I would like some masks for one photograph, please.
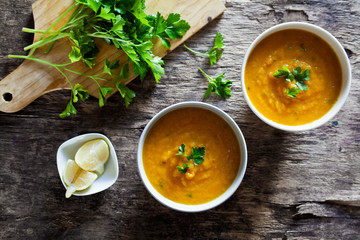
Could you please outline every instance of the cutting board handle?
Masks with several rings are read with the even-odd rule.
[[[6,77],[0,81],[0,111],[10,113],[18,111],[25,107],[38,97],[50,91],[59,89],[66,88],[66,84],[63,80],[59,81],[55,81],[53,80],[59,76],[50,75],[54,73],[53,71],[49,71],[49,67],[39,63],[33,61],[25,60],[16,70],[11,73]]]

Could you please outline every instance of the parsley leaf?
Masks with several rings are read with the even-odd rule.
[[[99,52],[99,50],[95,44],[95,42],[91,37],[87,36],[87,30],[82,26],[81,26],[71,30],[69,33],[69,37],[70,41],[74,44],[76,48],[70,53],[70,60],[76,60],[79,58],[82,60],[87,67],[92,68],[95,64],[95,54]],[[76,59],[74,58],[77,57]]]
[[[204,161],[204,158],[203,158],[205,154],[205,147],[192,147],[192,154],[190,155],[190,159],[193,159],[194,163],[196,166],[200,164]]]
[[[119,60],[115,60],[112,64],[107,58],[105,61],[103,74],[104,73],[105,73],[112,77],[113,77],[113,73],[112,70],[114,69],[118,69],[119,67]]]
[[[178,166],[175,167],[179,170],[177,171],[179,171],[183,174],[185,174],[186,173],[188,168],[189,168],[189,166],[186,162],[183,166],[184,167]]]
[[[297,86],[302,90],[305,91],[308,89],[308,86],[303,82],[310,79],[310,71],[307,69],[302,72],[300,71],[302,71],[301,67],[297,67],[296,69],[293,69],[294,77],[296,81]]]
[[[225,46],[223,42],[223,37],[220,32],[218,32],[215,38],[214,42],[214,46],[208,52],[204,53],[198,52],[191,49],[184,44],[184,47],[194,54],[196,54],[209,57],[210,64],[212,65],[218,61],[222,55],[224,50]]]
[[[116,86],[119,92],[124,99],[125,101],[125,105],[127,108],[132,101],[135,96],[136,96],[134,92],[125,85],[118,82],[115,82]]]
[[[75,46],[72,46],[72,50],[69,54],[69,58],[71,61],[73,63],[81,60],[81,53],[79,48]]]
[[[60,115],[61,118],[64,118],[70,116],[72,114],[77,114],[77,111],[73,105],[72,98],[67,105],[65,109]]]
[[[84,90],[82,85],[78,84],[77,83],[73,89],[73,102],[78,102],[78,98],[79,96],[81,100],[84,101],[87,99],[88,99],[89,95],[89,91],[88,90]]]
[[[296,98],[296,95],[299,93],[300,89],[295,87],[290,88],[292,89],[287,88],[287,91],[286,89],[287,96],[294,98]]]
[[[121,70],[119,74],[118,79],[125,79],[129,78],[130,75],[129,70],[129,64],[125,64],[125,65]]]
[[[182,144],[179,146],[179,150],[177,154],[175,155],[181,155],[186,157],[187,159],[187,163],[185,163],[182,167],[180,166],[175,167],[183,174],[185,174],[186,173],[188,168],[189,168],[189,161],[192,160],[193,160],[194,164],[197,166],[203,163],[205,154],[205,147],[192,147],[192,152],[190,155],[186,155],[185,150],[185,146],[186,145]]]
[[[109,7],[101,7],[101,11],[100,14],[97,15],[97,16],[106,20],[109,20],[116,19],[116,18],[115,14],[111,12],[111,8]]]
[[[291,82],[294,80],[297,87],[292,87],[291,89],[287,88],[286,92],[287,96],[294,98],[296,98],[296,96],[299,92],[300,90],[304,91],[308,90],[308,86],[307,85],[304,81],[306,81],[310,79],[310,71],[306,68],[303,72],[301,67],[299,66],[294,69],[293,68],[293,73],[287,68],[284,65],[283,68],[278,70],[275,74],[273,74],[274,77],[279,78],[284,77],[286,81]]]
[[[60,117],[63,118],[70,116],[72,114],[77,114],[77,110],[75,108],[73,104],[75,101],[75,103],[78,102],[79,97],[82,101],[85,101],[89,96],[89,91],[83,89],[82,85],[78,84],[76,84],[72,89],[72,96],[64,111],[60,114]]]
[[[214,92],[222,98],[224,99],[227,98],[231,97],[231,91],[230,87],[232,86],[232,81],[228,80],[223,81],[223,79],[225,72],[220,75],[217,77],[215,79],[206,74],[200,67],[199,70],[208,80],[209,81],[209,85],[208,88],[204,96],[204,99],[208,97],[211,93],[212,92]]]
[[[183,144],[181,144],[179,148],[179,150],[177,154],[175,155],[184,155],[185,157],[185,145]]]
[[[159,57],[153,55],[151,51],[150,51],[153,45],[151,41],[147,41],[141,44],[137,45],[136,44],[136,49],[141,58],[141,60],[145,62],[147,65],[152,71],[155,78],[155,82],[156,80],[157,84],[161,77],[165,72],[164,73],[164,68],[161,66],[164,64],[163,60]],[[141,73],[142,73],[140,69],[139,70],[141,79],[143,79],[144,75],[142,77]],[[147,70],[147,67],[141,67],[145,70],[145,74]]]
[[[113,88],[109,87],[105,87],[99,86],[99,106],[102,107],[104,106],[107,101],[107,100],[106,96],[111,94],[111,93],[113,90]]]
[[[101,1],[95,0],[76,0],[76,2],[77,2],[84,5],[88,6],[90,8],[95,12],[97,12],[101,5]]]
[[[152,15],[148,16],[149,23],[153,26],[152,31],[152,37],[158,37],[161,41],[164,47],[169,48],[170,48],[170,41],[167,39],[179,39],[190,29],[190,25],[184,20],[180,20],[180,14],[170,13],[167,19],[165,19],[158,11],[156,17]]]
[[[286,81],[291,82],[294,78],[294,76],[287,67],[283,66],[283,69],[279,69],[278,72],[273,75],[273,76],[277,78],[284,77]]]

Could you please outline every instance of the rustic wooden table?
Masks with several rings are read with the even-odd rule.
[[[53,92],[39,98],[24,109],[16,113],[0,113],[0,239],[173,239],[360,239],[360,55],[360,4],[358,0],[341,1],[315,0],[293,1],[227,0],[225,13],[213,21],[185,43],[200,51],[206,51],[211,45],[217,31],[223,33],[227,47],[221,60],[211,68],[206,59],[192,55],[181,46],[164,58],[166,73],[157,85],[150,76],[142,83],[137,79],[129,85],[138,95],[128,109],[124,108],[123,99],[117,94],[110,98],[106,106],[99,110],[95,97],[77,106],[80,114],[66,119],[60,119],[58,115],[64,108],[69,98],[69,90]],[[227,79],[233,80],[232,97],[225,101],[213,96],[203,101],[219,107],[232,116],[243,132],[248,146],[248,168],[244,179],[238,190],[228,201],[212,210],[195,214],[177,212],[163,206],[148,193],[139,177],[136,161],[136,151],[139,138],[146,124],[160,110],[172,104],[187,101],[201,101],[207,86],[206,82],[197,69],[198,65],[213,76],[225,71]],[[343,108],[331,121],[314,130],[297,133],[290,133],[274,129],[261,121],[251,112],[244,99],[240,82],[242,59],[251,42],[264,30],[274,25],[288,21],[304,21],[323,27],[335,36],[343,45],[351,62],[353,74],[351,92]],[[70,138],[87,132],[99,132],[109,137],[114,144],[119,161],[119,178],[111,188],[95,195],[65,199],[65,190],[60,180],[56,165],[56,151],[60,144]],[[8,54],[23,54],[22,48],[32,42],[32,36],[21,32],[22,26],[33,27],[31,5],[35,0],[1,0],[0,5],[0,80],[11,72],[22,62],[6,58]]]

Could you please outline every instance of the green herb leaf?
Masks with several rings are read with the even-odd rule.
[[[112,22],[113,26],[111,27],[111,31],[115,33],[121,38],[125,38],[124,30],[123,28],[126,23],[125,19],[123,18],[119,15],[116,16],[116,17],[112,19]]]
[[[212,65],[216,63],[221,57],[223,53],[225,46],[223,42],[223,37],[221,33],[219,32],[218,32],[215,38],[213,47],[207,52],[205,53],[198,52],[191,49],[184,44],[184,47],[190,51],[191,52],[198,55],[207,56],[209,57],[210,64]]]
[[[133,2],[133,5],[130,11],[137,19],[140,23],[148,26],[149,24],[146,18],[147,16],[148,15],[144,12],[145,8],[145,0],[136,0],[131,2]]]
[[[111,12],[111,8],[109,7],[101,7],[101,11],[100,14],[96,15],[99,17],[107,20],[117,19],[116,18],[115,14]]]
[[[76,54],[75,56],[75,53],[71,54],[70,59],[71,61],[71,57],[76,56],[79,54],[78,52],[80,51],[81,58],[86,66],[92,69],[95,64],[95,54],[99,52],[99,50],[95,44],[95,41],[87,35],[87,32],[84,27],[78,27],[80,28],[75,28],[70,31],[69,34],[70,42],[71,40],[78,49],[76,49]]]
[[[292,89],[287,88],[287,96],[294,98],[296,98],[296,95],[299,93],[300,89],[295,87],[290,88]]]
[[[299,66],[294,69],[292,74],[289,69],[284,66],[283,65],[283,69],[279,69],[273,76],[277,78],[285,77],[286,82],[287,81],[292,83],[293,79],[298,87],[299,88],[293,87],[291,89],[287,88],[287,96],[294,98],[296,97],[300,90],[306,91],[308,88],[307,84],[303,81],[306,81],[310,79],[310,71],[306,68],[302,73],[302,68]]]
[[[75,46],[72,46],[72,50],[69,55],[69,59],[70,59],[72,63],[76,62],[81,60],[81,53],[79,48]]]
[[[104,106],[107,101],[106,96],[109,94],[113,91],[113,88],[109,87],[103,87],[99,86],[99,106],[102,107]]]
[[[215,78],[215,79],[206,74],[200,67],[199,70],[208,80],[209,84],[209,86],[204,96],[204,99],[208,97],[212,91],[213,92],[214,92],[222,98],[224,99],[227,98],[231,97],[231,91],[230,87],[232,86],[232,81],[228,80],[223,81],[223,78],[225,73],[223,73]]]
[[[215,91],[215,86],[213,86],[214,84],[209,82],[208,88],[207,89],[205,93],[203,98],[205,99],[210,96],[211,92]]]
[[[305,81],[310,79],[310,71],[307,69],[302,72],[301,73],[302,69],[301,67],[297,67],[296,69],[293,69],[294,75],[296,81]]]
[[[129,78],[130,75],[129,70],[129,64],[125,64],[123,68],[121,70],[119,74],[118,79],[125,79]]]
[[[103,73],[105,73],[112,77],[113,75],[112,70],[120,68],[119,67],[119,60],[115,60],[115,61],[111,63],[107,58],[105,61]]]
[[[147,69],[147,65],[150,68],[153,73],[156,82],[158,83],[159,80],[164,73],[164,68],[161,66],[164,64],[163,60],[159,57],[153,55],[151,51],[150,51],[153,45],[151,41],[147,41],[141,44],[137,45],[136,44],[136,49],[142,60],[142,61],[146,63],[146,65],[139,65],[139,69],[135,69],[141,73],[144,72],[146,73]]]
[[[299,88],[300,89],[304,91],[308,90],[308,86],[306,85],[307,84],[301,81],[296,81],[296,84]]]
[[[118,82],[116,82],[116,86],[119,92],[124,99],[125,101],[125,105],[127,108],[132,101],[135,96],[136,96],[134,92],[125,85]]]
[[[87,6],[92,9],[95,13],[97,12],[101,5],[101,1],[97,0],[76,0],[76,2],[80,3]]]
[[[170,13],[166,21],[167,25],[165,32],[170,39],[181,39],[184,34],[190,29],[190,25],[184,20],[180,20],[180,14],[176,13],[177,14],[171,13]]]
[[[283,66],[283,69],[279,69],[278,72],[273,75],[274,77],[278,78],[285,77],[285,80],[289,82],[291,82],[294,78],[294,76],[287,67]]]
[[[184,167],[178,166],[175,167],[179,170],[177,171],[179,171],[183,174],[185,174],[186,173],[188,168],[189,168],[188,164],[187,163],[182,166]]]
[[[223,53],[225,46],[223,42],[223,37],[220,32],[218,32],[215,38],[214,44],[213,48],[209,51],[209,56],[210,64],[212,65],[218,61],[216,60],[219,60]]]
[[[61,118],[64,118],[70,116],[72,114],[77,114],[77,111],[73,105],[72,98],[67,105],[65,109],[60,115]]]
[[[170,48],[170,41],[167,39],[178,39],[182,38],[185,33],[190,29],[190,25],[184,20],[180,20],[180,14],[170,13],[167,19],[165,20],[163,16],[158,12],[157,13],[156,17],[154,16],[150,16],[147,18],[149,22],[152,27],[152,36],[154,37],[158,37],[161,41],[164,47],[169,48]]]
[[[205,154],[205,147],[192,147],[192,154],[190,155],[191,157],[192,160],[193,158],[194,163],[196,166],[200,164],[204,161],[204,158],[203,158]]]
[[[88,99],[89,95],[89,91],[84,89],[83,90],[83,86],[79,84],[76,84],[72,91],[73,93],[73,102],[78,102],[78,98],[79,96],[81,100],[84,101],[87,99]]]
[[[189,161],[192,160],[193,160],[194,164],[197,166],[203,163],[205,154],[205,147],[192,147],[192,152],[191,154],[187,156],[185,152],[185,146],[186,145],[182,144],[179,146],[179,150],[177,154],[175,155],[181,155],[186,157],[187,159],[187,163],[184,164],[183,167],[179,166],[175,167],[183,174],[185,174],[186,173],[188,168],[189,168]]]
[[[179,150],[177,154],[175,155],[184,155],[185,157],[185,145],[183,144],[181,144],[179,148]]]
[[[114,44],[116,48],[120,49],[121,48],[134,63],[137,64],[140,60],[136,51],[135,52],[134,44],[132,42],[128,41],[120,41],[122,42],[117,41],[113,41]]]

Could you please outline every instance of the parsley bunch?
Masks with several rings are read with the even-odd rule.
[[[283,66],[283,68],[278,70],[273,76],[277,78],[285,77],[283,78],[288,82],[296,81],[295,82],[297,86],[298,87],[292,87],[291,89],[287,88],[287,96],[294,98],[296,98],[296,96],[299,92],[301,90],[305,91],[309,89],[305,82],[306,81],[310,79],[310,71],[306,68],[303,72],[301,67],[299,66],[294,69],[292,73],[291,72],[286,66]]]
[[[186,155],[185,152],[185,145],[183,144],[181,144],[178,152],[176,155],[182,155],[186,157],[187,159],[187,163],[185,163],[182,167],[180,166],[175,167],[183,174],[185,174],[186,173],[188,168],[189,168],[189,161],[192,160],[193,160],[194,164],[197,166],[203,163],[205,154],[205,147],[192,147],[192,152],[190,155]]]
[[[36,42],[24,48],[25,51],[30,50],[28,56],[16,55],[8,55],[12,58],[21,58],[35,61],[55,67],[68,81],[72,89],[70,101],[64,111],[60,116],[65,117],[77,112],[73,104],[79,99],[86,100],[90,93],[79,84],[73,86],[65,72],[69,72],[88,77],[95,81],[99,88],[99,106],[102,107],[106,102],[106,96],[109,96],[114,89],[110,87],[102,87],[99,81],[109,81],[113,82],[128,106],[135,96],[134,92],[121,83],[121,79],[125,79],[129,77],[130,66],[136,75],[140,75],[142,81],[150,69],[157,83],[164,73],[163,62],[161,58],[153,54],[151,50],[153,46],[152,40],[156,38],[160,39],[164,47],[170,48],[170,40],[181,38],[191,26],[185,20],[181,20],[179,14],[170,13],[166,20],[159,12],[155,16],[145,14],[145,0],[131,0],[127,1],[115,0],[75,0],[74,4],[63,14],[45,31],[24,28],[23,31],[31,33],[43,33],[42,37]],[[70,64],[81,61],[89,68],[93,68],[96,60],[96,55],[99,51],[94,39],[102,39],[128,55],[127,63],[120,69],[119,60],[112,62],[105,60],[104,65],[104,72],[94,75],[89,75],[67,68]],[[57,64],[32,57],[32,55],[37,48],[48,45],[46,52],[50,51],[54,42],[65,37],[73,44],[69,57],[70,63]],[[51,31],[53,26],[73,10],[66,24],[56,31]],[[114,72],[119,68],[118,75]]]

